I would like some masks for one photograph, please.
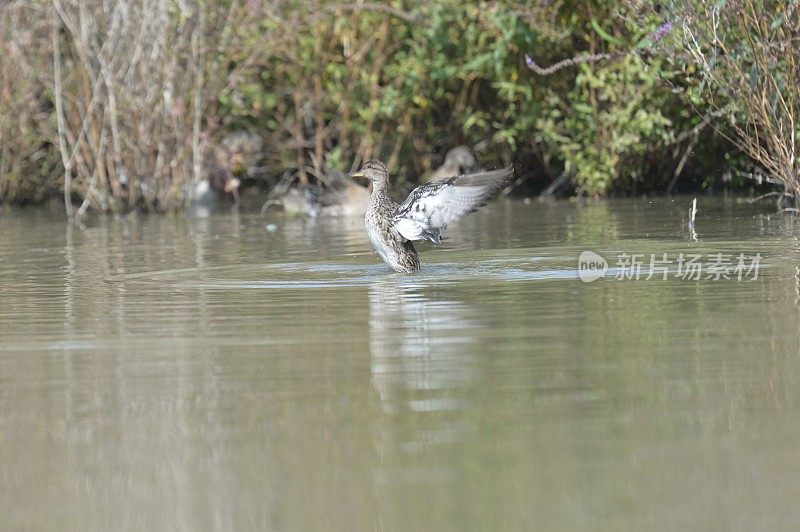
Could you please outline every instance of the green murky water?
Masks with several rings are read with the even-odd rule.
[[[688,201],[684,199],[580,204],[499,202],[453,229],[445,247],[422,249],[423,272],[413,277],[389,273],[370,251],[359,220],[284,220],[236,212],[199,219],[155,216],[95,217],[80,229],[45,211],[7,211],[0,215],[0,514],[4,529],[276,530],[683,529],[796,529],[800,522],[800,277],[799,229],[791,216],[766,216],[771,207],[700,198],[696,242],[686,228]],[[729,279],[680,278],[679,254],[732,256]],[[578,256],[589,249],[610,262],[604,278],[588,283],[579,280]],[[621,254],[642,255],[641,279],[622,279]],[[736,257],[759,254],[758,269],[737,280]],[[647,280],[650,257],[666,253],[672,265]]]

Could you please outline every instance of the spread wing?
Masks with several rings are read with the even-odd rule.
[[[419,240],[426,239],[436,243],[441,243],[441,235],[445,228],[463,216],[476,210],[492,199],[506,184],[513,171],[512,167],[500,170],[460,175],[428,183],[413,190],[408,197],[398,208],[393,217],[394,228],[407,240]]]

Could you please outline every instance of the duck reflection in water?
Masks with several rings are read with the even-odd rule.
[[[377,392],[383,416],[379,418],[377,430],[381,461],[376,481],[381,484],[449,482],[455,473],[440,466],[444,461],[435,458],[476,430],[466,418],[469,399],[478,381],[478,359],[474,350],[475,340],[469,333],[477,326],[468,307],[457,301],[437,296],[435,288],[392,276],[375,280],[369,291],[369,318],[372,385]]]

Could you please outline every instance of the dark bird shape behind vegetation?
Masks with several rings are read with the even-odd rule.
[[[442,235],[447,226],[484,205],[502,189],[513,172],[512,168],[449,177],[422,185],[413,190],[402,204],[397,204],[388,194],[389,176],[386,166],[380,161],[372,160],[351,176],[368,178],[372,183],[373,189],[365,217],[365,225],[368,236],[376,252],[394,271],[405,273],[411,273],[420,269],[420,262],[412,241],[427,240],[437,244],[441,243]]]
[[[236,131],[225,136],[212,147],[211,153],[205,162],[205,166],[209,169],[203,177],[192,185],[189,198],[191,205],[211,207],[215,205],[220,199],[229,194],[238,202],[241,179],[247,176],[254,170],[263,154],[263,144],[261,139],[258,135],[245,131]]]
[[[242,130],[230,133],[223,137],[213,149],[214,171],[217,183],[215,188],[212,180],[212,188],[231,194],[238,201],[241,182],[242,178],[249,176],[263,156],[263,141],[257,134]]]

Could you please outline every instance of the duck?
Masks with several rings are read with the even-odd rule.
[[[448,151],[445,157],[444,163],[434,171],[431,175],[427,177],[426,182],[437,181],[442,179],[480,170],[477,166],[477,161],[469,149],[464,146],[458,146]]]
[[[293,218],[297,216],[314,218],[320,215],[320,207],[318,201],[316,192],[310,187],[295,187],[288,190],[277,202],[282,206],[285,213]]]
[[[327,188],[304,186],[291,186],[295,179],[294,175],[284,179],[275,187],[262,211],[263,213],[270,205],[280,205],[286,213],[292,216],[315,217],[319,216],[336,217],[346,217],[363,216],[366,212],[370,197],[370,192],[367,188],[358,184],[350,177],[339,174],[333,174],[326,177]]]
[[[284,173],[281,178],[269,194],[267,200],[263,205],[260,213],[264,214],[269,210],[271,206],[278,206],[282,208],[285,214],[291,217],[305,217],[316,218],[320,213],[320,208],[317,197],[317,191],[313,188],[307,185],[303,186],[293,186],[297,178],[297,172],[291,170]]]
[[[424,184],[412,190],[402,204],[398,204],[389,195],[389,173],[385,164],[377,159],[365,162],[362,168],[349,176],[365,178],[372,183],[372,191],[364,218],[366,233],[376,253],[394,272],[410,274],[419,271],[421,267],[418,254],[413,244],[414,241],[428,241],[438,245],[442,242],[443,234],[447,227],[465,215],[475,211],[489,202],[504,188],[513,172],[512,168],[451,176]]]
[[[367,187],[361,186],[349,177],[340,175],[330,180],[330,184],[328,188],[318,194],[317,198],[321,215],[336,217],[347,217],[364,216],[367,210],[371,195]]]

